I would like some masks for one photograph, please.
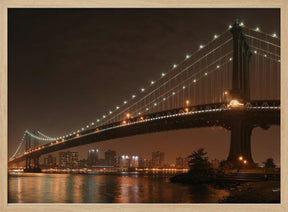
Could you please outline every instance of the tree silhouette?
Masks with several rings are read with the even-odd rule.
[[[189,161],[189,166],[190,170],[200,170],[209,169],[210,167],[210,163],[208,161],[208,157],[206,157],[204,156],[208,153],[206,152],[204,152],[204,148],[201,148],[196,151],[192,152],[191,155],[190,155],[187,157],[191,159]]]
[[[264,166],[264,168],[275,168],[276,166],[274,162],[274,159],[272,158],[268,158],[268,160],[267,158],[265,162],[263,162]]]

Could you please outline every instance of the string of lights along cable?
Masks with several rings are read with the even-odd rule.
[[[123,102],[119,102],[110,108],[105,114],[101,114],[89,123],[76,129],[56,137],[51,137],[38,131],[26,130],[23,135],[15,152],[10,159],[11,160],[29,153],[38,151],[48,147],[89,135],[140,123],[152,121],[156,119],[163,119],[175,116],[184,116],[199,113],[207,113],[228,110],[234,105],[231,98],[230,93],[232,86],[233,52],[233,40],[231,32],[232,25],[229,25],[225,32],[217,34],[211,34],[211,40],[206,44],[200,43],[198,49],[187,53],[183,53],[183,60],[171,64],[171,69],[160,72],[158,79],[152,79],[141,87],[136,89],[124,98]],[[249,70],[251,82],[257,81],[262,83],[250,83],[250,100],[280,100],[280,37],[275,33],[263,33],[259,27],[252,28],[246,27],[242,21],[239,25],[250,48],[251,55]],[[262,109],[280,110],[280,106],[267,104],[254,106],[250,104],[244,106],[250,110],[263,108]],[[25,149],[24,141],[29,137],[36,141],[30,147]],[[219,107],[214,107],[200,108],[199,105],[208,105],[210,104],[219,105]],[[177,108],[177,113],[160,113],[163,111],[170,111]],[[158,113],[157,117],[151,114]]]

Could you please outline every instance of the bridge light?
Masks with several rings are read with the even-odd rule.
[[[102,116],[104,120],[106,117],[105,115]]]
[[[144,92],[146,90],[143,88],[141,88],[141,92]]]
[[[112,114],[112,111],[109,111],[109,114]]]
[[[267,57],[266,53],[265,55],[264,53],[264,57]]]
[[[186,105],[188,106],[190,102],[189,100],[186,100]]]
[[[260,31],[259,27],[256,27],[255,31],[259,32]]]
[[[198,80],[194,79],[193,82],[196,83],[196,81]]]
[[[172,92],[172,95],[175,95],[175,92]]]
[[[277,35],[278,34],[274,33],[273,32],[272,37],[277,37]]]
[[[185,108],[185,112],[189,112],[189,109],[187,108]]]
[[[116,106],[116,110],[120,109],[119,108],[119,106]]]
[[[244,26],[244,23],[242,22],[238,25],[240,26]]]
[[[218,35],[216,33],[214,36],[214,39],[217,39],[218,37]]]
[[[224,95],[228,95],[228,91],[226,91],[225,90]]]
[[[100,119],[97,119],[97,122],[100,122]]]
[[[241,103],[237,100],[231,100],[228,106],[229,107],[235,108],[238,107],[242,107],[243,105],[243,103]]]
[[[85,128],[81,128],[82,132],[84,129]]]
[[[167,98],[163,98],[163,101],[167,100],[165,99]]]
[[[167,74],[164,73],[162,73],[161,76],[163,77]]]
[[[157,103],[154,103],[154,106],[157,106]]]
[[[78,133],[77,132],[76,137],[79,137],[81,135]]]
[[[240,155],[239,160],[242,161],[243,159],[242,155],[241,157]]]
[[[150,108],[146,108],[146,111],[150,110],[148,109]]]
[[[231,29],[232,27],[232,25],[228,25],[230,26],[227,28]]]
[[[125,104],[127,104],[127,101],[122,102]]]
[[[206,71],[204,75],[207,76],[208,74]]]
[[[86,128],[89,128],[89,125],[87,125]]]
[[[140,116],[140,120],[143,120],[145,118],[141,117]]]
[[[247,164],[247,160],[244,160],[243,163],[246,164]]]
[[[122,124],[126,124],[126,123],[125,119],[123,122],[122,120]]]
[[[93,127],[94,123],[94,122],[92,122],[91,124]],[[75,132],[74,133],[75,135]]]
[[[277,61],[280,62],[280,59]]]
[[[190,55],[187,54],[186,57],[186,59],[190,58]]]
[[[228,59],[230,60],[228,61],[232,61],[232,57]]]
[[[135,98],[136,96],[137,95],[132,95],[132,98]]]
[[[185,89],[187,87],[183,86],[182,89]]]
[[[177,64],[175,64],[174,63],[173,68],[176,68],[177,66]]]
[[[131,115],[128,113],[127,112],[126,117],[129,119]]]
[[[217,69],[221,68],[219,67],[221,66],[217,65]]]
[[[152,85],[156,82],[153,81],[151,81],[151,85]]]
[[[201,45],[200,44],[199,49],[201,49],[205,46]]]

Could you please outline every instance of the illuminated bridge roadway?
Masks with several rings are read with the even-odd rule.
[[[239,157],[244,158],[248,165],[253,166],[254,162],[251,153],[251,131],[256,127],[267,129],[272,125],[280,125],[280,40],[276,34],[268,34],[263,32],[258,28],[252,29],[236,21],[224,33],[215,35],[206,45],[200,44],[199,49],[191,53],[187,54],[183,60],[166,71],[161,73],[159,78],[150,82],[147,86],[143,87],[123,102],[84,127],[59,137],[53,138],[36,131],[30,131],[26,130],[15,152],[8,161],[10,167],[22,161],[26,161],[26,169],[39,169],[39,157],[44,154],[95,142],[135,135],[171,130],[217,126],[225,128],[231,132],[230,149],[227,160],[235,164]]]

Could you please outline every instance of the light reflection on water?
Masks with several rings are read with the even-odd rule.
[[[169,178],[146,176],[139,176],[135,175],[131,176],[92,175],[54,174],[32,173],[22,173],[24,174],[9,175],[8,184],[8,197],[9,203],[215,203],[229,195],[228,191],[215,189],[208,185],[195,185],[191,186],[179,184],[173,184],[169,182]]]

